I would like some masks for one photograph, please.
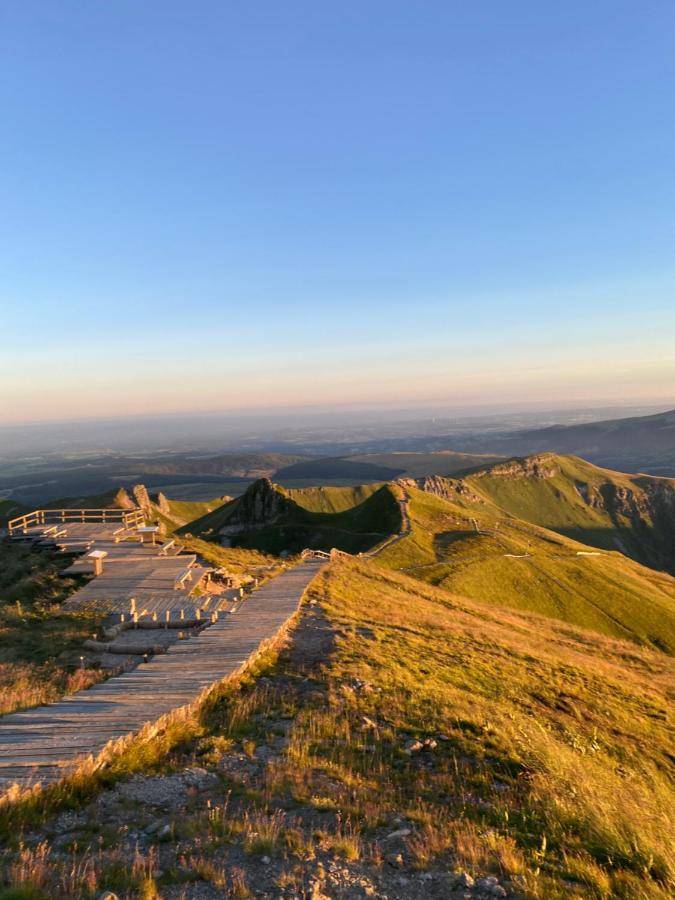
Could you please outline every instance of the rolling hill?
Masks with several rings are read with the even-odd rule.
[[[532,457],[519,458],[485,467],[468,474],[462,480],[465,485],[511,515],[606,550],[619,550],[643,564],[675,573],[675,479],[628,475],[600,468],[579,458],[552,454],[540,454]]]
[[[335,546],[353,554],[367,550],[401,527],[401,515],[396,489],[392,486],[348,488],[329,488],[290,492],[266,479],[259,479],[241,496],[183,527],[178,533],[230,541],[233,546],[260,550],[271,553],[294,553],[306,548],[329,550]]]
[[[675,653],[675,578],[641,565],[617,551],[609,552],[593,551],[587,545],[507,515],[488,501],[476,501],[465,491],[452,501],[406,484],[411,533],[381,552],[379,562],[433,585],[495,606],[516,608],[557,619],[610,636],[633,640],[671,654]]]
[[[242,496],[183,528],[182,532],[274,553],[292,553],[307,547],[362,552],[404,529],[400,501],[405,492],[410,530],[381,551],[379,559],[384,564],[449,591],[497,606],[510,606],[561,620],[614,637],[627,638],[673,654],[675,650],[675,580],[665,571],[675,559],[674,534],[675,490],[668,479],[627,476],[600,469],[578,458],[545,454],[483,466],[453,480],[435,476],[356,488],[316,488],[288,491],[268,481],[258,481]]]

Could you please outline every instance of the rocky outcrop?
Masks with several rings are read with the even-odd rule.
[[[554,454],[543,453],[534,456],[514,458],[478,471],[472,472],[472,477],[478,478],[486,476],[531,477],[542,479],[553,478],[561,472],[561,467]]]
[[[262,478],[254,482],[237,501],[226,523],[220,530],[221,535],[227,536],[258,529],[274,523],[291,509],[295,505],[282,488],[274,484],[267,478]]]
[[[432,476],[424,476],[416,479],[410,478],[399,479],[396,483],[404,487],[411,487],[434,495],[444,500],[454,502],[461,500],[472,503],[485,503],[485,499],[471,489],[462,481],[434,475]]]
[[[125,488],[121,487],[114,496],[112,504],[114,508],[123,509],[134,509],[136,505],[129,495]]]
[[[675,481],[655,479],[634,479],[631,486],[607,480],[595,486],[577,482],[574,487],[587,505],[602,516],[607,517],[620,536],[616,541],[622,552],[647,565],[675,573]]]
[[[144,510],[150,510],[151,506],[151,500],[146,486],[142,484],[135,484],[132,489],[132,493],[138,507]]]
[[[160,491],[157,496],[156,506],[162,514],[167,515],[171,515],[171,508],[168,500],[166,496]]]

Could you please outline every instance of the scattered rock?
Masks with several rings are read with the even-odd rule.
[[[395,868],[399,868],[399,869],[404,867],[404,861],[401,853],[397,853],[395,854],[390,854],[386,856],[386,860],[388,864]]]
[[[414,753],[418,752],[422,750],[424,746],[422,742],[416,739],[414,739],[406,742],[404,746],[403,752],[410,756]]]
[[[152,822],[143,830],[146,835],[151,835],[157,832],[164,824],[163,819],[157,819]]]
[[[350,687],[357,693],[368,692],[373,690],[373,685],[369,682],[360,678],[356,678],[352,680]]]
[[[458,888],[472,888],[475,882],[472,876],[467,873],[463,872],[458,874],[455,878],[454,882],[454,886]]]
[[[70,846],[77,841],[79,834],[74,831],[67,831],[69,832],[64,832],[56,837],[52,842],[52,846],[56,849],[62,849]]]
[[[389,840],[407,837],[412,833],[410,828],[402,828],[393,832],[386,836],[385,840]]]
[[[181,775],[170,775],[159,777],[147,777],[140,775],[134,775],[129,780],[118,785],[115,792],[118,796],[126,800],[132,800],[144,805],[155,806],[176,806],[184,801],[186,794],[186,784]]]
[[[507,897],[507,891],[499,884],[498,879],[494,876],[487,876],[479,879],[476,883],[476,888],[483,893],[493,897]]]

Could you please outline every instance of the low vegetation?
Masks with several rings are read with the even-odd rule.
[[[483,496],[504,511],[525,521],[539,525],[595,547],[607,550],[618,550],[644,564],[675,573],[675,479],[629,475],[600,468],[580,458],[547,453],[481,468],[463,479],[467,487]]]
[[[668,695],[673,687],[672,661],[665,655],[530,614],[496,608],[460,598],[372,562],[336,561],[314,582],[308,608],[287,649],[211,699],[194,721],[144,757],[139,750],[118,773],[145,767],[147,774],[88,803],[71,816],[71,844],[55,851],[51,843],[62,827],[47,815],[21,833],[14,818],[14,839],[5,859],[6,882],[39,897],[89,897],[106,888],[134,897],[160,897],[178,887],[207,881],[226,896],[247,896],[264,889],[284,897],[314,890],[333,897],[352,884],[391,896],[450,896],[457,877],[493,878],[504,890],[525,898],[665,898],[672,895],[675,873]],[[147,798],[168,789],[178,795],[158,820]],[[88,872],[76,889],[69,872]],[[137,844],[129,857],[129,832]]]
[[[5,541],[0,543],[0,715],[20,709],[53,701],[65,694],[86,687],[104,677],[100,672],[85,666],[81,657],[82,641],[97,631],[101,620],[90,614],[66,612],[61,609],[61,602],[77,587],[77,579],[62,577],[61,571],[70,559],[56,556],[49,551]]]
[[[640,565],[618,552],[596,551],[585,545],[504,514],[492,505],[475,503],[459,494],[454,502],[408,487],[411,534],[383,551],[380,558],[383,563],[431,584],[443,587],[455,593],[500,606],[512,607],[549,616],[614,637],[629,638],[673,654],[675,650],[675,578]]]

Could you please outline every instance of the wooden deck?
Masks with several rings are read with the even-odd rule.
[[[178,616],[181,609],[193,611],[204,606],[204,602],[189,597],[208,569],[198,566],[196,554],[178,554],[174,551],[159,552],[161,544],[141,543],[139,539],[119,540],[119,523],[96,522],[66,523],[64,535],[47,534],[40,540],[66,552],[80,554],[63,574],[92,574],[92,563],[86,554],[92,550],[104,551],[103,572],[69,597],[63,608],[69,610],[83,610],[105,614],[129,614],[131,597],[140,615],[164,615],[167,609],[174,616]],[[181,585],[176,584],[177,579],[189,567],[192,576]],[[23,531],[18,539],[26,539]],[[39,525],[34,528],[51,527]],[[25,530],[30,535],[30,527]]]
[[[155,657],[148,663],[54,704],[0,717],[0,790],[5,790],[13,784],[50,783],[72,771],[83,759],[97,756],[109,742],[138,732],[144,724],[155,721],[172,710],[189,705],[206,689],[240,670],[264,642],[274,638],[296,611],[305,590],[324,563],[314,558],[268,582],[252,594],[234,614],[223,617],[196,637],[173,645],[166,653]]]

